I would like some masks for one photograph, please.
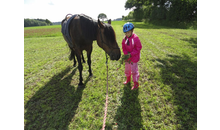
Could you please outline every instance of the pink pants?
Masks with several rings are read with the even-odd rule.
[[[130,64],[127,62],[125,62],[125,75],[126,77],[131,76],[132,73],[133,82],[138,82],[139,76],[138,67],[138,63],[130,63]]]

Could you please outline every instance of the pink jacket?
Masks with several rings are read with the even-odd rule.
[[[131,62],[136,63],[140,60],[140,51],[142,48],[142,46],[140,40],[136,34],[134,32],[130,38],[129,38],[125,36],[122,41],[122,47],[124,55],[128,54],[128,52],[129,52],[131,56],[128,60],[131,60]],[[129,45],[127,45],[128,42],[127,41],[129,40]]]

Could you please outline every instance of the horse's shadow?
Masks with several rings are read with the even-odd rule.
[[[79,103],[80,102],[82,97],[82,93],[85,87],[75,89],[74,85],[70,85],[71,83],[72,77],[75,73],[77,69],[76,67],[70,74],[71,68],[69,67],[60,73],[52,77],[52,79],[44,86],[39,89],[31,98],[26,104],[25,107],[25,113],[24,117],[26,121],[24,129],[27,130],[32,129],[30,130],[37,129],[60,129],[65,130],[63,129],[68,129],[68,126],[74,116]],[[89,77],[86,78],[85,85],[89,81]]]
[[[124,86],[124,91],[123,95],[121,99],[121,105],[117,110],[116,115],[114,119],[117,124],[117,129],[120,130],[124,130],[139,129],[143,128],[142,123],[141,108],[138,97],[139,93],[139,89],[137,90],[131,90],[131,88],[130,84]]]

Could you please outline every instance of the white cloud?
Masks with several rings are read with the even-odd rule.
[[[52,2],[47,3],[50,5],[54,5],[54,3]]]

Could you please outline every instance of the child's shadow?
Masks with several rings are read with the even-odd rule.
[[[139,129],[143,128],[141,121],[142,122],[141,112],[141,108],[138,97],[139,93],[139,89],[137,90],[131,90],[131,88],[130,84],[124,86],[124,91],[123,95],[121,99],[121,105],[117,110],[117,111],[116,115],[114,119],[118,126],[117,127],[118,130],[126,130]]]

